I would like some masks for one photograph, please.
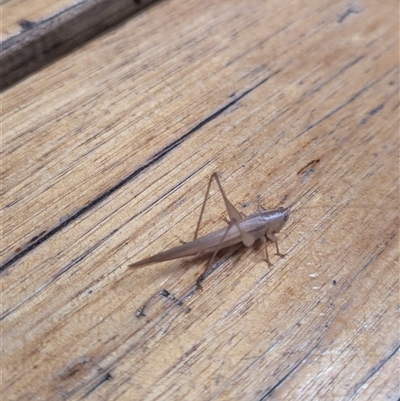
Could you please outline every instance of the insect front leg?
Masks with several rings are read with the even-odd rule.
[[[271,241],[275,243],[277,254],[278,255],[281,257],[285,257],[286,255],[287,254],[282,254],[279,249],[278,244],[278,239],[274,233],[272,232],[268,232],[267,230],[266,234],[267,238],[271,240]]]
[[[273,266],[272,265],[272,264],[269,259],[267,245],[267,239],[265,235],[261,236],[260,238],[264,245],[265,251],[265,259],[269,267]]]

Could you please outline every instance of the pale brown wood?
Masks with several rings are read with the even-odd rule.
[[[399,199],[398,144],[398,3],[330,1],[288,2],[272,1],[171,1],[160,3],[11,88],[3,94],[2,159],[2,353],[3,393],[7,399],[181,400],[186,399],[385,400],[398,398]],[[195,280],[208,260],[190,258],[134,270],[127,269],[129,263],[193,237],[209,175],[217,170],[231,202],[246,214],[258,206],[275,207],[298,201],[287,225],[279,237],[284,260],[271,253],[272,269],[267,268],[262,247],[243,249],[221,259],[203,283],[204,291],[195,291]],[[222,226],[225,213],[220,195],[215,190],[207,206],[202,233]],[[136,317],[136,311],[151,298],[143,318]]]
[[[4,0],[0,5],[0,9],[2,17],[1,32],[1,37],[2,41],[6,41],[12,37],[19,34],[22,31],[31,28],[40,21],[45,20],[52,16],[62,12],[73,5],[75,3],[70,0],[44,0],[40,1],[28,0]]]
[[[78,1],[66,0],[43,0],[39,1],[29,0],[6,0],[1,4],[0,9],[2,18],[1,39],[1,62],[0,77],[1,89],[4,89],[24,78],[29,74],[48,64],[57,58],[80,45],[106,29],[114,26],[156,0],[82,0]]]

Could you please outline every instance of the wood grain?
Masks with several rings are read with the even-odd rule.
[[[6,399],[180,400],[185,399],[393,400],[398,398],[399,212],[398,3],[331,1],[191,1],[173,0],[161,2],[7,90],[3,95],[1,298],[3,394]],[[260,246],[223,255],[204,282],[204,291],[195,291],[195,280],[208,260],[190,258],[130,271],[127,264],[193,237],[208,177],[217,170],[230,200],[243,212],[256,210],[258,203],[271,208],[296,202],[287,226],[279,236],[281,249],[288,254],[282,259],[270,253],[274,267],[268,269]],[[225,213],[219,193],[213,190],[202,229],[204,233],[222,226]],[[148,301],[144,317],[136,318],[136,311]]]
[[[1,35],[3,43],[12,37],[21,33],[21,31],[33,28],[38,23],[64,11],[73,4],[70,0],[43,0],[39,2],[31,0],[7,0],[0,3],[0,8],[2,16]]]
[[[2,64],[0,75],[1,89],[5,89],[75,48],[107,29],[125,20],[133,14],[155,1],[153,0],[82,0],[78,1],[64,0],[44,0],[40,1],[26,0],[8,0],[1,4],[2,25],[1,30],[2,38],[0,55]]]

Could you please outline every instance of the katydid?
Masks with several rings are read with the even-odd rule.
[[[194,255],[212,253],[210,260],[203,272],[197,280],[197,286],[201,289],[201,282],[204,278],[208,268],[212,265],[219,250],[223,249],[242,242],[247,247],[252,246],[257,239],[261,239],[265,246],[265,259],[269,266],[272,265],[268,257],[267,244],[267,239],[275,243],[277,254],[282,257],[286,256],[280,252],[278,245],[278,240],[275,234],[279,233],[289,218],[290,209],[281,207],[273,210],[266,210],[260,205],[257,212],[247,216],[237,210],[228,199],[222,187],[217,173],[213,173],[210,178],[193,241],[181,245],[131,264],[128,266],[133,268]],[[217,183],[221,193],[230,219],[226,221],[228,226],[199,238],[198,237],[198,232],[213,178]]]

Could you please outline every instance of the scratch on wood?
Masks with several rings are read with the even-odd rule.
[[[183,306],[185,307],[187,313],[190,312],[190,308],[184,305],[182,300],[181,300],[177,298],[172,294],[168,291],[164,289],[161,290],[161,291],[156,294],[152,296],[137,310],[136,315],[137,318],[143,317],[147,316],[144,313],[144,312],[148,305],[155,296],[162,296],[173,302],[176,306]]]
[[[107,372],[107,373],[103,375],[97,383],[91,388],[89,390],[85,395],[85,397],[86,397],[96,390],[99,387],[106,382],[113,379],[113,375],[112,377],[111,373]]]
[[[68,396],[76,392],[82,386],[84,381],[91,377],[93,373],[94,364],[91,357],[86,356],[81,357],[77,358],[67,365],[56,375],[55,379],[55,383],[53,391],[58,394],[63,394],[64,396]]]
[[[354,13],[355,14],[357,14],[357,12],[356,12],[351,8],[348,9],[338,17],[338,23],[342,23],[348,16]]]
[[[384,106],[385,105],[381,104],[380,105],[376,107],[368,112],[368,116],[363,118],[360,122],[360,124],[365,125],[369,118],[373,116],[382,110]]]
[[[297,175],[301,175],[303,176],[303,180],[313,173],[316,165],[320,162],[320,160],[319,158],[311,161],[297,172]]]
[[[84,356],[73,361],[64,368],[59,372],[58,377],[60,381],[65,381],[75,376],[75,380],[79,376],[85,376],[88,372],[88,370],[92,368],[91,359],[88,357]]]

